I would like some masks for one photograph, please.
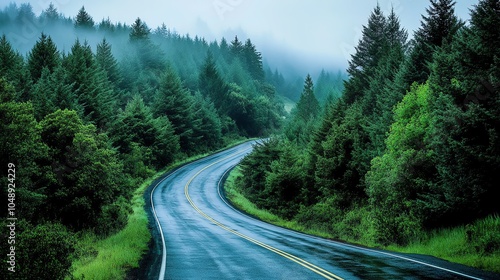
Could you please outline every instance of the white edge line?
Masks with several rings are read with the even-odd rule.
[[[424,262],[409,258],[390,253],[385,252],[353,245],[339,242],[300,232],[292,230],[279,226],[274,225],[255,218],[251,216],[246,214],[246,216],[254,220],[265,223],[290,232],[298,234],[303,236],[310,237],[324,241],[330,242],[336,245],[349,247],[369,252],[381,254],[408,261],[420,264],[434,268],[452,273],[458,275],[477,280],[483,280],[483,279],[445,268]],[[221,191],[221,186],[222,180],[228,172],[234,168],[239,164],[235,164],[225,171],[219,180],[218,185],[218,192],[219,196],[224,203],[228,206],[234,210],[238,212],[245,213],[241,211],[236,209],[222,196]]]
[[[163,280],[165,276],[166,268],[166,245],[164,236],[159,219],[158,219],[154,205],[153,195],[157,187],[164,181],[173,175],[177,172],[183,167],[185,167],[207,158],[208,157],[224,152],[225,151],[221,151],[214,154],[208,155],[197,160],[188,163],[184,165],[179,167],[171,172],[170,174],[166,176],[162,179],[155,185],[151,191],[150,198],[151,206],[152,210],[158,229],[159,229],[162,242],[162,261],[159,275],[158,279]],[[251,140],[241,144],[241,145],[252,142]],[[229,170],[224,173],[225,175]]]
[[[153,194],[156,189],[160,183],[161,183],[173,174],[174,173],[172,173],[165,177],[156,184],[151,192],[150,197],[151,206],[160,234],[162,242],[162,260],[160,272],[158,280],[159,279],[160,280],[164,279],[165,270],[166,268],[166,246],[164,238],[164,235],[158,218],[155,209],[153,199]]]

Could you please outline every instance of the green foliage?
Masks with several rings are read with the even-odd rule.
[[[12,102],[14,91],[13,87],[0,78],[0,94],[1,98],[0,107],[0,117],[2,120],[0,127],[0,162],[2,166],[6,166],[10,163],[23,168],[16,168],[16,198],[24,202],[17,205],[16,209],[18,214],[26,219],[36,221],[42,216],[38,209],[43,202],[43,197],[40,193],[40,189],[45,186],[36,183],[40,178],[40,173],[44,168],[40,166],[46,157],[47,148],[41,141],[39,128],[35,119],[33,106],[29,103],[22,103]],[[1,181],[7,187],[7,171],[5,168]],[[0,193],[6,197],[7,189],[3,188]],[[6,211],[3,215],[7,215]]]
[[[135,266],[149,237],[145,225],[139,232],[134,224],[129,230],[131,187],[178,159],[220,148],[228,142],[243,136],[268,135],[280,127],[283,114],[282,104],[277,101],[275,88],[265,82],[261,55],[249,39],[239,46],[237,57],[232,58],[226,41],[208,43],[201,37],[181,36],[164,25],[153,32],[139,17],[131,26],[103,19],[98,25],[82,6],[75,18],[63,17],[52,4],[37,17],[30,4],[12,5],[0,11],[0,31],[8,35],[0,37],[0,156],[2,165],[16,164],[16,198],[23,202],[16,205],[16,213],[25,219],[19,239],[24,243],[22,262],[31,265],[20,278],[61,279],[66,277],[72,256],[72,237],[95,236],[93,242],[123,229],[128,235],[108,242],[121,242],[126,239],[138,239],[143,248],[138,250],[113,245],[113,256],[103,255],[88,267],[100,274],[83,273],[93,279],[115,265],[121,268],[107,274],[108,278],[121,277],[126,269]],[[76,35],[75,43],[62,54],[57,50],[63,34]],[[11,30],[26,30],[26,20],[30,23],[29,34],[54,30],[59,33],[42,33],[37,42],[34,36],[19,36]],[[45,263],[51,267],[41,271],[40,254],[44,250],[51,257]],[[99,42],[95,50],[83,37],[94,43],[97,35]],[[0,182],[6,185],[8,176],[1,176]],[[0,193],[5,195],[7,190],[3,188]],[[51,242],[40,236],[45,234]],[[207,57],[209,51],[216,55]],[[41,244],[33,243],[36,238]],[[60,254],[56,259],[53,252]]]
[[[75,19],[75,26],[78,28],[93,29],[95,24],[94,20],[93,19],[86,11],[83,5],[82,7],[79,11]]]
[[[226,113],[228,105],[226,99],[229,93],[229,88],[225,81],[223,80],[218,71],[212,54],[208,52],[204,63],[201,68],[199,78],[199,82],[198,86],[202,95],[211,99],[215,106],[218,111],[222,114]]]
[[[46,175],[49,182],[44,191],[48,201],[45,206],[45,215],[77,230],[97,227],[99,223],[108,223],[103,218],[103,207],[113,203],[121,195],[128,195],[128,185],[123,174],[123,165],[118,159],[116,152],[112,150],[106,135],[96,133],[94,125],[84,125],[75,112],[67,110],[59,110],[46,116],[40,123],[42,141],[48,145],[52,171]]]
[[[393,125],[386,141],[387,149],[384,155],[373,160],[371,170],[367,173],[366,178],[370,200],[375,216],[375,223],[379,234],[378,239],[383,243],[393,242],[404,244],[413,238],[417,237],[424,221],[430,213],[424,213],[425,204],[430,203],[429,207],[433,207],[432,203],[439,203],[432,199],[433,180],[428,180],[437,174],[433,164],[434,154],[428,147],[427,143],[430,129],[431,110],[430,106],[432,95],[428,85],[419,86],[415,85],[412,89],[397,106],[394,112],[395,116]]]
[[[266,197],[264,208],[269,209],[285,219],[290,219],[298,213],[303,194],[305,191],[306,180],[305,163],[302,155],[298,153],[298,147],[290,144],[285,144],[280,147],[280,158],[271,162],[270,167],[270,172],[266,175],[265,182],[265,188],[262,197]]]
[[[266,176],[270,169],[270,164],[275,160],[279,159],[280,151],[278,144],[279,140],[272,138],[269,140],[256,144],[252,153],[244,158],[241,163],[243,176],[241,184],[243,193],[258,206],[262,207],[264,203],[265,197],[263,194],[266,186]]]
[[[112,53],[112,48],[110,43],[104,38],[97,46],[95,57],[96,62],[106,74],[109,81],[116,87],[122,82],[122,77],[118,62]]]
[[[317,117],[320,112],[320,107],[319,103],[314,94],[314,87],[312,79],[309,73],[305,79],[304,88],[299,101],[296,107],[296,117],[306,122]]]
[[[285,134],[288,140],[292,141],[299,145],[305,146],[310,140],[312,135],[311,131],[313,131],[319,114],[320,114],[320,105],[314,94],[314,85],[311,76],[308,74],[305,79],[304,86],[300,99],[291,113],[291,118],[288,122],[285,128]]]
[[[174,128],[169,120],[166,116],[162,116],[154,118],[150,108],[145,105],[141,97],[135,96],[133,100],[128,103],[124,111],[120,112],[116,120],[111,129],[112,140],[122,154],[136,155],[131,159],[126,161],[135,164],[133,160],[139,160],[143,162],[145,166],[161,168],[169,164],[174,160],[179,149],[179,138],[175,133]],[[134,169],[128,166],[127,169],[132,171]]]
[[[28,73],[25,68],[25,63],[23,57],[19,53],[14,50],[4,34],[0,39],[0,72],[3,77],[13,85],[20,96],[24,98],[26,96],[22,96],[24,92],[25,88],[29,82]]]
[[[99,128],[106,128],[110,123],[116,107],[116,99],[114,90],[104,70],[99,68],[93,53],[87,42],[82,45],[78,39],[71,49],[71,53],[63,59],[63,65],[67,74],[67,83],[72,85],[72,90],[76,95],[79,105],[83,107],[83,117],[88,120],[93,122]]]
[[[16,247],[15,254],[16,263],[15,268],[15,272],[11,272],[4,268],[0,273],[1,279],[11,279],[13,273],[16,279],[24,280],[33,279],[34,275],[38,279],[64,279],[70,275],[71,259],[74,252],[74,237],[69,233],[65,227],[59,224],[47,223],[33,225],[24,220],[18,220],[16,223],[16,243],[11,245]],[[4,252],[10,252],[7,242],[3,242],[4,243],[0,246]],[[0,226],[7,229],[8,223],[1,221]]]
[[[185,152],[194,151],[199,143],[199,139],[194,136],[194,128],[198,126],[199,119],[195,121],[194,111],[194,100],[189,91],[183,87],[180,79],[173,69],[169,67],[163,77],[153,105],[153,111],[156,116],[166,116],[171,122],[176,135],[179,135],[181,148]]]
[[[35,45],[30,53],[28,54],[27,65],[29,71],[32,79],[35,83],[42,75],[42,72],[45,67],[51,72],[60,64],[60,56],[56,46],[50,37],[43,33],[42,33],[40,38]]]
[[[130,38],[132,40],[144,40],[149,38],[150,30],[146,23],[139,18],[137,18],[131,27]]]

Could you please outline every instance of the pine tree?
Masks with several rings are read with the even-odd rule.
[[[432,146],[437,155],[437,167],[439,171],[440,188],[436,190],[444,199],[439,200],[443,207],[436,210],[434,225],[446,222],[453,224],[469,221],[499,211],[498,205],[493,198],[497,185],[495,175],[500,164],[500,129],[499,88],[499,79],[500,53],[496,45],[500,42],[500,33],[491,26],[500,24],[500,1],[481,0],[472,11],[470,25],[457,34],[451,46],[440,50],[435,55],[430,78],[432,88],[439,99],[435,104],[434,133],[435,137]]]
[[[257,51],[255,45],[253,45],[250,39],[247,39],[242,49],[244,59],[244,63],[246,64],[248,71],[252,76],[253,79],[259,81],[264,81],[264,72],[262,62],[262,57],[261,53]]]
[[[133,41],[135,40],[139,40],[148,39],[150,34],[150,30],[145,22],[144,22],[139,18],[138,17],[132,25],[131,24],[131,29],[129,37],[131,38],[129,39]]]
[[[236,35],[233,41],[231,41],[229,48],[229,50],[231,55],[231,59],[238,59],[242,60],[243,56],[243,51],[244,47],[242,42],[239,40],[237,36]]]
[[[25,3],[21,4],[17,12],[16,21],[17,22],[21,24],[27,24],[25,23],[36,24],[37,22],[36,17],[33,11],[33,6],[29,3]]]
[[[173,126],[165,115],[155,118],[149,107],[145,104],[141,97],[136,95],[127,105],[124,111],[119,114],[111,129],[112,140],[122,153],[131,154],[134,150],[134,143],[138,145],[137,147],[142,150],[143,156],[140,160],[146,165],[152,167],[161,168],[169,164],[176,156],[179,150],[179,137],[175,134]]]
[[[345,89],[343,97],[346,100],[347,104],[351,104],[362,96],[369,85],[369,81],[373,74],[378,64],[380,59],[386,51],[387,44],[386,41],[386,19],[381,10],[380,6],[378,4],[371,14],[367,26],[363,26],[363,34],[362,38],[356,47],[356,53],[354,54],[349,62],[349,67],[347,71],[350,77],[350,78],[345,84]]]
[[[214,60],[212,54],[208,52],[205,60],[201,68],[199,79],[199,87],[200,91],[204,97],[208,97],[214,104],[217,109],[222,116],[227,110],[227,97],[229,93],[229,88],[220,75],[218,71]]]
[[[115,26],[111,21],[109,17],[105,19],[103,18],[99,24],[98,25],[98,30],[106,33],[110,35],[113,35],[116,30],[116,28]]]
[[[426,9],[427,16],[422,15],[421,27],[415,32],[414,39],[411,44],[411,51],[408,58],[399,70],[397,83],[394,87],[404,94],[409,90],[412,83],[422,84],[426,82],[430,74],[430,67],[434,51],[445,43],[450,43],[454,35],[463,24],[454,14],[454,8],[455,2],[452,0],[430,0],[431,6]]]
[[[43,68],[47,68],[51,73],[59,65],[60,61],[60,56],[58,51],[50,36],[48,36],[42,33],[40,39],[36,43],[33,48],[28,55],[28,68],[32,79],[35,84],[41,76]]]
[[[63,61],[63,65],[67,72],[68,84],[73,84],[73,90],[76,94],[80,105],[83,106],[83,115],[87,120],[94,121],[98,128],[102,129],[108,125],[116,107],[115,94],[113,87],[109,81],[105,72],[98,67],[91,49],[87,42],[82,45],[77,39],[75,43],[72,47],[71,52]]]
[[[213,150],[221,147],[223,142],[222,128],[222,124],[219,115],[218,115],[213,103],[206,100],[201,94],[202,93],[197,92],[194,96],[194,103],[193,108],[195,121],[199,124],[193,126],[193,139],[198,139],[201,144],[208,149]]]
[[[90,29],[94,29],[95,23],[93,19],[86,11],[83,5],[82,7],[79,11],[75,19],[75,27],[79,28]]]
[[[19,53],[14,51],[11,45],[4,34],[0,39],[0,75],[9,81],[15,88],[18,96],[22,95],[23,91],[26,87],[27,82],[25,78],[27,73],[26,72],[23,57]]]
[[[57,10],[52,2],[51,1],[48,8],[42,12],[41,18],[45,20],[48,23],[52,24],[62,18],[62,16]]]
[[[457,3],[453,0],[430,0],[431,6],[426,9],[427,16],[422,16],[421,28],[414,34],[418,43],[425,43],[430,47],[442,45],[445,40],[449,42],[460,26],[460,22],[454,13],[454,5]],[[426,50],[431,52],[432,50]]]
[[[102,69],[106,74],[110,82],[116,87],[120,84],[122,79],[121,74],[118,63],[116,59],[113,55],[111,46],[108,41],[104,38],[97,46],[95,58],[96,62]]]
[[[314,91],[314,87],[312,79],[309,73],[306,77],[303,90],[299,101],[296,106],[296,116],[306,122],[317,117],[320,112],[320,106],[318,101],[315,96]]]
[[[159,88],[155,95],[153,110],[155,116],[167,116],[174,128],[175,134],[179,135],[181,148],[185,152],[189,152],[196,148],[198,140],[193,135],[194,128],[197,124],[194,121],[193,111],[194,101],[189,91],[184,88],[180,79],[172,68],[168,67],[166,72],[163,77]]]
[[[54,98],[55,100],[54,93],[50,90],[48,88],[50,84],[50,79],[51,73],[47,68],[43,68],[42,75],[38,81],[34,86],[32,97],[32,101],[35,112],[35,118],[39,121],[49,114],[55,111]]]

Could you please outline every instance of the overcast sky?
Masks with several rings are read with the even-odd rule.
[[[312,1],[296,0],[187,0],[180,1],[168,0],[157,1],[149,0],[37,0],[31,1],[15,0],[16,4],[30,2],[37,15],[52,2],[56,8],[66,16],[74,17],[83,5],[96,22],[108,17],[113,22],[119,22],[130,24],[138,17],[145,21],[152,30],[163,23],[180,34],[200,35],[208,41],[219,40],[223,36],[230,41],[237,35],[241,39],[250,38],[265,57],[267,49],[278,46],[285,48],[289,57],[300,57],[315,63],[323,64],[325,68],[346,68],[348,60],[361,36],[362,25],[366,24],[371,11],[377,5],[377,0],[321,0]],[[378,0],[381,7],[385,14],[389,13],[392,6],[399,16],[402,24],[409,31],[410,37],[420,25],[421,14],[425,14],[425,9],[430,3],[426,0]],[[469,10],[478,0],[458,1],[455,7],[457,15],[464,20],[469,20]],[[0,2],[12,2],[8,0],[0,0]]]

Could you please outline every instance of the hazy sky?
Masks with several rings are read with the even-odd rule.
[[[377,4],[377,0],[320,0],[313,1],[295,0],[187,0],[180,1],[166,0],[159,1],[147,0],[39,0],[31,1],[15,0],[16,4],[30,2],[37,15],[52,2],[58,10],[66,16],[74,17],[83,5],[96,22],[108,17],[113,22],[120,22],[131,24],[138,16],[153,29],[164,23],[171,29],[183,34],[198,35],[204,37],[207,41],[218,40],[223,36],[230,41],[237,35],[241,39],[250,38],[266,58],[266,50],[279,46],[287,49],[285,53],[290,58],[295,57],[309,61],[313,64],[321,63],[326,68],[346,68],[348,60],[361,36],[362,25],[366,24],[370,13]],[[381,7],[386,15],[393,6],[403,25],[409,32],[410,36],[420,25],[421,16],[430,2],[426,0],[378,0]],[[455,7],[459,17],[465,20],[469,20],[469,10],[478,0],[458,1]],[[0,0],[0,2],[13,2],[9,0]]]

